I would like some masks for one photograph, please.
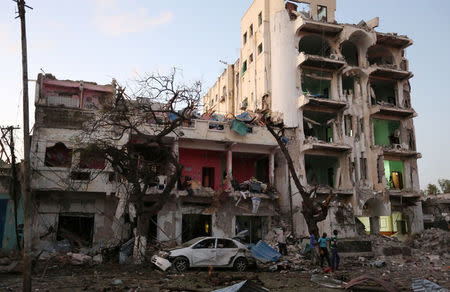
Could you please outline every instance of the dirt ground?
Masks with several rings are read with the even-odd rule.
[[[74,266],[68,263],[44,261],[40,261],[36,266],[33,278],[33,291],[175,291],[210,291],[232,285],[241,281],[248,279],[267,288],[271,291],[318,291],[325,292],[337,290],[324,288],[310,281],[311,271],[284,271],[266,272],[255,270],[243,273],[235,272],[231,270],[215,270],[210,273],[207,269],[191,270],[187,273],[181,274],[173,271],[163,272],[148,266],[121,265],[115,264]],[[406,272],[382,276],[383,269],[364,267],[356,267],[350,262],[343,265],[343,269],[335,273],[333,277],[347,281],[353,277],[367,273],[378,275],[394,284],[401,291],[411,291],[410,277]],[[22,285],[21,274],[2,274],[0,278],[0,291],[21,291]],[[372,287],[364,287],[354,291],[382,291],[373,283],[368,282],[367,285]],[[403,283],[394,279],[405,279]]]

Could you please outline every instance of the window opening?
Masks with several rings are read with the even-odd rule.
[[[322,21],[327,22],[327,8],[328,7],[319,5],[317,6],[318,8],[318,21]]]
[[[261,54],[263,50],[262,43],[258,45],[258,54]]]
[[[50,167],[62,167],[69,168],[71,167],[72,157],[72,149],[67,148],[63,143],[59,142],[52,147],[47,147],[46,149],[44,165]]]

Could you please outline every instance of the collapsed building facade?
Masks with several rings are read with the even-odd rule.
[[[255,0],[241,20],[241,46],[239,59],[227,68],[204,98],[205,111],[237,115],[245,111],[281,113],[285,127],[285,136],[289,139],[288,146],[303,185],[311,187],[319,185],[318,194],[325,196],[331,188],[337,196],[326,220],[320,223],[320,229],[329,233],[335,228],[340,229],[344,236],[353,236],[362,228],[367,232],[390,234],[397,232],[414,233],[423,230],[423,222],[417,164],[417,159],[422,156],[417,152],[413,119],[417,114],[411,106],[411,88],[409,80],[413,75],[409,70],[409,64],[405,56],[405,49],[413,43],[408,37],[390,33],[382,33],[375,30],[379,23],[377,18],[354,25],[337,23],[335,19],[336,0],[289,1],[275,0]],[[281,195],[280,205],[281,213],[293,217],[296,235],[307,235],[307,228],[301,213],[301,198],[289,178],[285,161],[277,151],[275,158],[276,186]]]
[[[103,85],[82,81],[58,80],[53,76],[40,74],[37,79],[35,122],[31,149],[32,171],[32,187],[35,205],[34,212],[34,245],[46,245],[67,240],[71,245],[89,247],[116,244],[133,236],[131,220],[133,210],[127,203],[121,191],[116,175],[106,161],[87,154],[78,138],[82,135],[82,125],[116,94],[114,85]],[[231,237],[243,230],[249,230],[248,240],[255,243],[269,231],[273,217],[277,214],[276,210],[278,194],[268,188],[275,183],[274,162],[276,142],[265,128],[256,126],[246,127],[245,132],[239,134],[231,130],[231,123],[201,119],[194,119],[164,138],[167,146],[171,148],[183,166],[182,179],[172,192],[175,197],[164,205],[155,216],[145,215],[148,240],[170,241],[180,243],[196,237],[209,235]],[[166,165],[156,162],[151,166],[155,173],[154,183],[144,198],[144,208],[151,208],[164,188],[171,171]],[[224,179],[234,173],[234,182],[247,188],[225,193],[219,191],[231,181]],[[124,138],[125,142],[142,143],[129,134]],[[191,181],[189,189],[183,187],[183,179]],[[152,148],[148,146],[148,155],[151,156]]]

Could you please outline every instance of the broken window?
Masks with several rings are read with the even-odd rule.
[[[314,137],[322,141],[329,142],[333,142],[333,125],[335,121],[335,115],[327,113],[312,111],[304,111],[303,116],[304,114],[304,133],[306,137]]]
[[[245,32],[243,36],[243,40],[244,46],[247,42],[247,32]]]
[[[318,21],[322,21],[327,22],[327,8],[328,7],[319,5],[317,6],[318,10]]]
[[[379,45],[375,45],[371,47],[370,47],[367,52],[367,57],[370,65],[393,65],[394,63],[394,58],[392,52],[387,48],[383,46]]]
[[[84,149],[80,151],[80,157],[79,168],[84,169],[104,169],[105,167],[105,161],[104,157],[101,156],[100,153],[93,151],[88,150],[90,149]]]
[[[250,33],[249,32],[251,38],[252,35],[253,37],[253,24],[251,24],[249,29]]]
[[[339,165],[337,157],[331,156],[307,155],[305,155],[305,167],[306,171],[307,181],[309,185],[325,185],[329,186],[333,188],[334,186],[336,171]]]
[[[264,238],[268,232],[268,217],[260,216],[236,216],[235,235],[237,235],[240,233],[244,233],[243,237],[239,239],[244,242],[247,243],[252,243],[256,244],[260,240]],[[244,232],[246,230],[249,232]]]
[[[354,94],[354,90],[355,78],[350,76],[344,76],[346,75],[342,76],[342,84],[343,92],[345,96],[352,95]]]
[[[386,80],[371,78],[370,81],[371,91],[370,95],[371,97],[371,101],[372,105],[380,104],[384,105],[386,104],[396,106],[397,104],[397,99],[396,82],[393,80]]]
[[[361,153],[360,164],[360,168],[361,178],[362,180],[366,180],[367,178],[367,158],[364,157],[364,152]]]
[[[351,137],[353,136],[353,125],[352,116],[350,115],[346,115],[345,114],[344,119],[345,135]]]
[[[321,98],[330,98],[331,90],[331,84],[332,76],[325,72],[318,70],[303,70],[301,80],[302,84],[302,91],[304,95],[306,95]]]
[[[242,66],[241,75],[243,75],[247,70],[247,61],[244,61]]]
[[[80,171],[72,171],[70,174],[70,178],[73,180],[84,181],[88,181],[90,180],[91,176],[90,172]]]
[[[395,144],[400,144],[400,122],[398,121],[389,120],[373,119],[374,135],[374,139],[375,145],[387,146]]]
[[[258,54],[261,54],[263,50],[262,43],[258,45]]]
[[[219,238],[217,240],[217,248],[229,249],[232,248],[238,248],[236,244],[231,240],[227,239]]]
[[[299,52],[302,52],[306,54],[313,55],[318,55],[324,57],[329,57],[331,53],[331,48],[327,40],[322,37],[319,35],[314,34],[310,34],[301,38],[299,42]]]
[[[262,12],[260,12],[258,16],[258,25],[261,26],[263,21],[262,14]]]
[[[350,156],[348,159],[349,166],[348,170],[349,168],[349,176],[352,183],[353,184],[354,184],[354,180],[353,176],[354,172],[354,161],[353,163]]]
[[[92,243],[94,227],[94,214],[73,213],[66,213],[62,214],[59,214],[57,236],[57,242],[65,239],[69,241],[72,246],[79,247],[90,247]]]
[[[227,90],[226,86],[224,86],[222,92],[222,94],[221,101],[225,101],[225,100],[227,97]]]
[[[182,243],[198,237],[211,236],[211,232],[212,220],[210,215],[192,214],[182,214]]]
[[[403,172],[403,162],[401,161],[384,160],[384,165],[385,175],[388,183],[387,187],[390,189],[403,189],[404,183]]]
[[[350,41],[344,41],[341,45],[341,52],[345,59],[348,65],[353,66],[357,66],[359,65],[358,58],[358,50],[354,43]]]
[[[47,147],[46,150],[45,156],[45,160],[44,162],[45,166],[54,167],[62,167],[69,168],[71,167],[72,157],[72,149],[67,148],[64,144],[65,143],[58,142],[52,147]]]

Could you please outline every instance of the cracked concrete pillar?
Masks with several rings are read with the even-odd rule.
[[[380,220],[379,216],[374,216],[370,217],[370,233],[373,234],[379,234],[380,232]]]

